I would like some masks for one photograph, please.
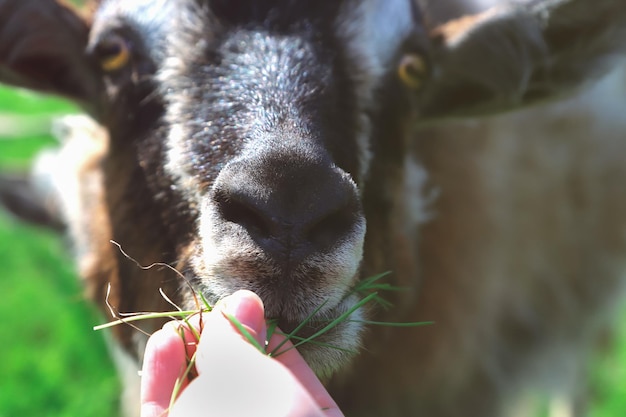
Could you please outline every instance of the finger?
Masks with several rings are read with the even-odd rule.
[[[199,342],[199,338],[201,333],[201,329],[203,325],[204,317],[206,317],[206,313],[199,313],[186,318],[184,321],[173,321],[166,323],[163,327],[164,329],[168,328],[172,331],[179,335],[179,337],[184,344],[185,348],[186,358],[188,359],[192,358],[196,351],[197,346]]]
[[[319,379],[290,341],[285,341],[273,358],[287,368],[309,393],[313,399],[321,408],[325,416],[331,417],[343,417],[343,414],[337,405]],[[278,347],[284,341],[285,337],[280,331],[276,331],[269,342],[268,349],[269,353]]]
[[[206,358],[221,357],[225,355],[232,357],[235,353],[230,349],[245,350],[253,347],[248,343],[240,344],[241,339],[247,340],[231,320],[236,319],[260,345],[264,347],[266,332],[266,325],[264,315],[263,303],[257,295],[248,290],[240,290],[218,302],[211,313],[204,316],[204,328],[201,338],[196,359],[196,366],[198,373],[202,373],[205,369],[211,369],[205,363]]]
[[[247,416],[266,417],[325,417],[320,407],[289,370],[281,364],[265,355],[241,338],[223,315],[215,314],[214,318],[221,321],[222,327],[214,326],[208,320],[199,346],[198,357],[199,376],[191,382],[174,404],[170,414],[171,417],[195,417],[206,416],[210,410],[211,415],[241,417]]]
[[[276,358],[302,385],[312,398],[324,412],[326,416],[338,417],[343,415],[335,402],[307,363],[288,340],[279,350],[284,353]],[[247,328],[253,333],[261,326],[261,334],[256,334],[259,341],[264,340],[266,333],[266,326],[262,302],[258,296],[252,292],[243,290],[237,292],[226,298],[216,306],[216,310],[226,315],[230,314],[234,316]],[[206,349],[204,357],[220,357],[218,351],[223,344],[213,344],[209,343],[201,344],[201,349]],[[286,338],[276,331],[267,350],[271,351]],[[219,323],[215,323],[213,328],[217,331],[221,328]],[[219,316],[214,316],[215,322],[223,322]],[[231,349],[230,354],[234,353]]]
[[[203,414],[207,410],[199,409],[197,399],[202,398],[210,402],[212,411],[215,415],[296,416],[342,416],[333,400],[332,401],[315,376],[295,350],[284,358],[291,368],[262,354],[249,343],[245,342],[237,327],[232,324],[233,317],[258,340],[263,342],[266,332],[262,301],[250,291],[239,291],[216,304],[213,312],[205,317],[203,334],[198,349],[196,365],[200,376],[190,384],[175,404],[171,415],[189,417]],[[307,381],[307,389],[302,385],[300,381]],[[308,387],[314,387],[310,393]]]
[[[255,339],[260,346],[265,346],[266,328],[266,323],[264,315],[264,308],[262,300],[253,292],[246,290],[240,290],[221,300],[216,306],[215,310],[220,311],[231,321],[231,325],[234,325],[231,320],[233,316]],[[235,327],[238,333],[241,331]]]
[[[174,326],[165,325],[164,328],[154,333],[147,342],[142,370],[141,391],[141,417],[162,417],[167,416],[167,411],[170,404],[171,398],[177,379],[183,375],[187,365],[185,350],[185,346]]]

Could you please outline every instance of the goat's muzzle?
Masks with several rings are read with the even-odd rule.
[[[233,289],[246,288],[257,291],[264,300],[268,315],[297,321],[325,302],[330,308],[336,306],[354,283],[361,260],[365,226],[357,187],[348,174],[333,164],[323,153],[304,148],[280,148],[255,151],[229,162],[221,171],[204,201],[201,225],[204,253],[203,260],[208,274],[221,279],[221,284]]]
[[[354,295],[348,296],[357,279],[362,256],[365,224],[357,188],[350,176],[319,153],[289,149],[273,149],[252,153],[231,161],[220,172],[211,190],[203,199],[201,219],[201,256],[197,257],[196,271],[201,283],[200,288],[209,300],[215,300],[243,288],[255,291],[263,300],[268,318],[276,318],[283,326],[290,328],[317,311],[308,327],[317,327],[340,316],[359,300]],[[347,323],[334,330],[327,341],[343,349],[354,349],[359,343],[360,324]],[[328,368],[327,355],[316,348],[308,356],[322,368]],[[332,356],[344,356],[331,349]],[[331,362],[344,360],[335,358]]]

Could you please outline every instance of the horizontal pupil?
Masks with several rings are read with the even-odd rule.
[[[114,42],[116,41],[111,41],[107,42],[103,42],[97,46],[97,54],[104,59],[109,59],[114,57],[122,53],[124,48],[120,41]]]
[[[407,75],[413,78],[420,78],[422,75],[421,68],[420,70],[419,66],[414,63],[410,63],[405,66],[405,71]]]

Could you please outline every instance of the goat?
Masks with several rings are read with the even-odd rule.
[[[391,270],[390,282],[404,290],[390,294],[391,310],[361,309],[321,341],[336,348],[307,344],[301,351],[348,416],[500,417],[526,415],[527,400],[546,392],[573,415],[584,415],[584,362],[607,327],[623,289],[622,275],[626,259],[626,133],[626,68],[620,56],[626,45],[626,8],[621,0],[410,1],[406,0],[101,0],[86,19],[67,6],[51,0],[0,0],[0,81],[67,97],[80,104],[96,122],[71,120],[62,149],[39,160],[33,191],[39,200],[12,195],[31,207],[34,201],[55,201],[54,210],[30,207],[21,213],[47,213],[52,223],[66,225],[89,296],[105,310],[105,291],[111,285],[110,303],[125,312],[170,310],[158,292],[160,288],[181,308],[192,304],[191,289],[172,270],[142,270],[109,245],[113,239],[142,265],[165,261],[183,273],[188,283],[212,303],[241,287],[255,291],[264,301],[268,315],[287,331],[320,306],[314,323],[325,323],[346,311],[359,300],[349,292],[360,278]],[[128,327],[115,329],[116,358],[133,386],[145,338]],[[395,322],[433,321],[434,325],[412,330],[384,327],[364,328],[358,318]],[[143,330],[153,332],[161,323],[142,323]]]

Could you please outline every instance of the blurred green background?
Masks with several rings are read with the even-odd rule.
[[[103,334],[92,331],[94,325],[102,323],[105,319],[83,300],[81,289],[63,239],[55,234],[18,223],[0,210],[0,316],[2,320],[0,327],[0,417],[62,416],[71,417],[84,416],[113,417],[117,412],[118,381],[105,347]],[[46,123],[39,123],[53,116],[78,110],[59,100],[44,99],[27,92],[0,88],[0,171],[26,171],[31,159],[39,149],[57,144],[46,132]],[[11,121],[23,122],[15,126]]]

